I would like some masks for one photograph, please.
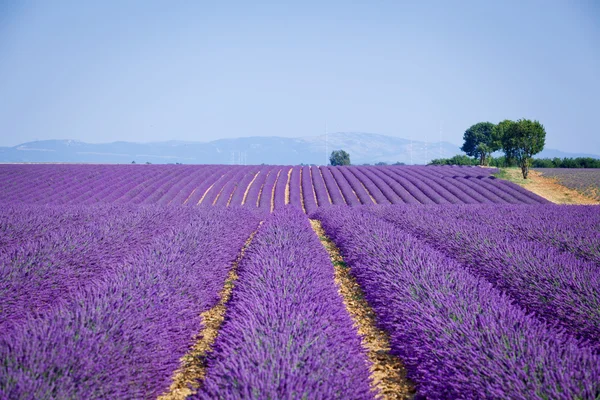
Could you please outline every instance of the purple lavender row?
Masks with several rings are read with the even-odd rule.
[[[373,197],[377,204],[388,204],[401,202],[400,198],[380,179],[372,174],[364,168],[349,167],[349,171],[354,174],[357,178],[365,187]]]
[[[245,173],[240,181],[235,186],[233,193],[229,202],[229,206],[241,206],[245,196],[247,195],[246,191],[248,187],[255,177],[260,173],[261,167],[257,166],[249,166],[245,168]]]
[[[330,197],[333,205],[346,205],[346,202],[338,185],[331,172],[330,167],[319,167],[326,187]]]
[[[344,197],[346,204],[351,206],[355,206],[362,205],[358,197],[353,190],[352,186],[349,183],[345,177],[341,172],[339,167],[329,167],[330,172],[331,170],[332,175]]]
[[[508,202],[496,193],[487,189],[488,188],[483,187],[480,180],[476,178],[468,177],[459,177],[452,180],[452,182],[459,182],[464,185],[468,187],[472,190],[478,193],[486,199],[487,199],[486,203],[487,202],[498,204],[505,204]]]
[[[415,196],[407,191],[405,187],[400,184],[394,179],[390,178],[387,174],[383,173],[382,169],[377,167],[366,167],[365,170],[369,171],[372,175],[370,176],[375,176],[380,179],[380,184],[378,186],[383,192],[385,185],[395,193],[397,199],[395,202],[389,197],[391,202],[395,204],[398,203],[419,204],[422,201],[433,203],[420,193],[419,198],[415,198]]]
[[[239,167],[239,172],[225,184],[215,204],[221,206],[227,206],[231,204],[236,196],[236,193],[239,197],[239,202],[233,205],[241,205],[241,201],[242,199],[248,184],[256,173],[256,167],[248,166]]]
[[[303,209],[302,206],[301,180],[301,173],[302,167],[298,166],[294,166],[292,170],[289,186],[290,204],[295,207],[301,210]]]
[[[418,200],[424,204],[448,204],[451,202],[441,195],[421,179],[415,179],[411,174],[402,173],[403,168],[390,166],[382,168],[383,171],[391,177],[396,179],[406,187],[413,196],[417,197]],[[424,202],[421,199],[423,195],[426,199]]]
[[[270,212],[272,208],[272,200],[274,188],[279,175],[280,175],[282,170],[278,165],[272,168],[267,177],[261,191],[259,201],[259,209],[265,212]]]
[[[168,203],[168,197],[173,198],[175,190],[179,191],[190,181],[193,176],[193,170],[190,166],[176,165],[178,170],[176,174],[173,175],[171,179],[166,180],[147,196],[144,198],[140,199],[140,204],[158,204],[162,205]],[[206,173],[210,172],[210,168],[206,168],[202,170]]]
[[[154,236],[160,231],[159,227],[169,227],[182,217],[176,210],[162,210],[154,207],[148,208],[118,207],[114,206],[80,207],[55,206],[51,208],[21,205],[9,208],[1,213],[8,213],[11,229],[5,230],[4,245],[0,255],[0,331],[18,323],[30,314],[44,313],[75,293],[83,286],[92,284],[95,280],[114,270],[127,254],[148,246]],[[36,234],[33,238],[22,237],[28,231],[35,222]],[[37,215],[35,219],[27,216],[32,214]]]
[[[352,172],[350,171],[351,167],[344,167],[339,167],[339,172],[341,173],[352,189],[354,193],[358,198],[361,204],[368,205],[373,205],[374,202],[365,188]]]
[[[157,204],[166,205],[182,205],[196,187],[197,188],[199,182],[207,181],[211,181],[212,177],[216,174],[219,168],[218,166],[212,166],[204,169],[192,168],[188,169],[189,176],[181,181],[172,186],[170,190],[166,193],[164,197],[159,200]]]
[[[32,202],[32,196],[38,192],[51,196],[53,187],[56,184],[55,179],[56,175],[55,171],[60,167],[52,168],[48,168],[44,165],[3,165],[0,169],[3,173],[11,174],[13,178],[10,184],[1,185],[0,195],[3,203],[20,202]],[[67,183],[74,179],[67,177]]]
[[[582,260],[569,253],[562,252],[554,247],[524,240],[520,241],[493,226],[473,224],[467,221],[453,218],[452,213],[446,214],[444,207],[432,207],[424,208],[410,207],[398,208],[382,207],[372,212],[427,241],[432,246],[467,266],[472,272],[486,279],[499,289],[506,292],[518,304],[529,312],[534,313],[541,319],[557,323],[573,336],[587,340],[600,351],[600,270],[595,263]],[[493,208],[489,212],[497,212],[499,219],[504,217],[506,209]]]
[[[313,183],[312,176],[311,167],[305,165],[302,169],[302,180],[301,184],[302,186],[303,202],[306,213],[310,216],[317,208],[317,202],[315,193],[313,189]]]
[[[57,204],[65,204],[79,197],[86,198],[93,196],[99,191],[98,179],[97,178],[100,174],[101,168],[98,166],[85,166],[85,168],[80,168],[72,170],[70,174],[62,173],[56,173],[59,171],[53,170],[51,176],[47,178],[53,189],[51,193],[42,191],[36,192],[32,192],[27,201],[34,203]],[[96,186],[94,191],[91,191],[91,186]],[[90,191],[90,193],[85,192]]]
[[[512,191],[517,192],[523,196],[527,197],[535,202],[532,203],[552,204],[550,201],[514,183],[500,179],[496,178],[496,183],[497,181],[499,186],[505,186],[509,187]]]
[[[486,206],[470,207],[461,206],[451,209],[445,209],[444,213],[448,219],[453,218],[464,220],[472,224],[489,225],[509,235],[516,241],[531,240],[547,246],[552,246],[562,251],[569,252],[600,265],[600,207],[592,206],[571,206],[545,205],[544,206],[524,207],[498,206],[491,208]]]
[[[505,202],[511,204],[515,204],[522,202],[515,198],[512,194],[507,191],[508,187],[503,187],[503,188],[493,185],[491,182],[498,180],[494,177],[488,177],[484,178],[474,178],[478,180],[477,184],[482,188],[485,188],[499,197]],[[473,179],[472,177],[468,179]],[[530,200],[527,198],[528,202]]]
[[[204,205],[208,205],[213,204],[221,206],[227,206],[234,192],[238,188],[239,184],[248,173],[247,167],[243,166],[237,166],[236,169],[236,173],[232,176],[220,186],[215,185],[213,193],[217,193],[215,199],[213,203],[203,203]]]
[[[260,190],[260,196],[258,199],[258,208],[262,211],[267,212],[271,212],[271,199],[273,196],[273,190],[277,181],[277,176],[281,171],[280,167],[276,166],[272,167],[269,173],[265,179],[265,182]]]
[[[391,168],[391,171],[399,175],[406,177],[414,182],[420,182],[434,192],[436,196],[441,196],[443,199],[452,204],[462,204],[464,201],[446,188],[446,185],[442,185],[435,179],[433,179],[426,175],[420,173],[414,168],[399,168]],[[473,201],[466,196],[468,201]]]
[[[453,184],[449,180],[441,178],[438,174],[432,173],[430,168],[412,168],[408,171],[416,177],[421,177],[430,180],[453,195],[459,200],[459,204],[468,204],[479,203],[486,199],[475,193],[473,196],[473,192],[471,189],[464,187],[459,187]],[[477,200],[479,196],[480,200]]]
[[[184,209],[188,220],[173,229],[166,229],[168,233],[154,240],[149,248],[131,254],[122,265],[120,272],[106,277],[102,281],[79,292],[72,300],[52,310],[45,316],[28,318],[20,329],[0,337],[0,398],[68,398],[95,399],[118,398],[154,398],[168,389],[171,376],[179,366],[180,359],[191,347],[194,335],[201,329],[200,314],[216,304],[232,263],[248,236],[258,223],[256,216],[247,210],[214,208],[206,209]]]
[[[203,206],[212,206],[220,196],[222,190],[227,183],[237,175],[241,167],[237,166],[232,167],[223,167],[221,176],[212,183],[210,184],[202,182],[201,184],[189,199],[187,205],[192,206],[202,205]]]
[[[298,210],[288,206],[272,214],[259,229],[239,266],[239,277],[228,306],[226,319],[215,343],[214,352],[210,355],[206,379],[196,397],[206,399],[224,398],[233,399],[257,398],[272,399],[357,399],[374,398],[370,390],[368,364],[359,339],[335,286],[333,269],[327,253],[311,228],[307,217]]]
[[[393,181],[395,185],[402,188],[420,203],[423,204],[436,204],[436,202],[411,182],[403,177],[392,173],[388,167],[373,167],[381,176],[385,176]]]
[[[146,172],[156,171],[158,176],[153,176],[153,174],[140,174],[136,176],[132,176],[128,186],[130,189],[123,193],[121,197],[114,199],[114,203],[118,204],[131,203],[139,194],[144,192],[149,193],[148,188],[152,186],[153,181],[158,178],[159,179],[169,175],[172,171],[167,169],[160,171],[153,168],[144,168],[152,166],[140,165],[138,166],[131,166],[141,171],[142,169],[147,170]],[[101,181],[95,180],[92,184],[97,185],[101,184]]]
[[[317,199],[318,207],[327,207],[331,205],[331,202],[327,191],[320,167],[311,167],[313,184],[314,189],[315,193]]]
[[[600,359],[589,346],[582,345],[570,336],[549,327],[513,304],[511,299],[484,280],[473,276],[460,265],[389,222],[379,219],[367,211],[375,208],[340,208],[322,209],[316,213],[327,233],[340,248],[343,256],[375,311],[380,328],[389,333],[392,353],[401,358],[407,368],[409,378],[416,382],[418,395],[429,399],[472,398],[514,399],[519,398],[594,399],[600,390]]]
[[[187,195],[183,201],[183,205],[194,207],[198,205],[200,200],[202,200],[204,204],[212,204],[213,200],[216,195],[212,189],[216,186],[220,185],[222,181],[228,179],[235,171],[234,169],[227,166],[220,166],[215,173],[211,175],[209,179],[196,182],[196,187],[189,193]],[[208,201],[207,197],[211,194],[212,198]],[[202,198],[206,193],[206,197]]]
[[[272,168],[267,166],[259,167],[258,173],[249,188],[246,198],[243,203],[243,206],[247,208],[258,208],[259,198],[263,186],[266,180],[267,176]]]
[[[98,166],[86,166],[83,168],[72,170],[71,174],[67,173],[64,165],[59,168],[49,168],[47,173],[44,177],[40,176],[32,177],[29,188],[24,188],[22,195],[24,202],[31,203],[44,203],[63,204],[68,202],[70,198],[66,193],[70,187],[76,187],[94,182],[98,173]],[[35,168],[40,172],[43,172],[39,168]]]
[[[172,185],[174,181],[179,181],[182,177],[183,170],[180,168],[172,169],[167,173],[159,177],[148,177],[143,183],[143,190],[136,196],[130,199],[129,203],[134,204],[139,204],[144,202],[148,198],[157,193],[163,196],[165,187]]]
[[[281,171],[278,178],[275,186],[274,199],[273,197],[274,203],[274,210],[280,209],[285,207],[286,203],[286,193],[288,186],[288,175],[289,177],[291,167],[287,166],[288,167],[282,167]]]

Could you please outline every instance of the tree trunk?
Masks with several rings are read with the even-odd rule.
[[[524,159],[521,164],[521,166],[523,177],[524,179],[528,179],[529,165],[529,161],[528,159]]]
[[[485,153],[482,152],[480,155],[480,166],[483,166],[485,162]]]

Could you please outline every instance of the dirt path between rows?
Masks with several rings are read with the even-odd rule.
[[[527,180],[523,179],[520,169],[512,168],[507,168],[502,170],[498,177],[504,179],[508,180],[519,185],[528,190],[556,204],[589,205],[595,205],[600,204],[600,202],[592,198],[586,196],[575,190],[571,189],[559,184],[557,180],[552,178],[544,177],[537,171],[530,170]]]
[[[238,266],[258,229],[250,235],[232,266],[223,288],[219,295],[220,300],[214,307],[202,313],[201,317],[203,329],[198,333],[196,342],[188,353],[182,357],[180,368],[174,373],[171,386],[164,394],[158,397],[158,400],[182,400],[195,393],[196,393],[202,382],[206,376],[206,355],[211,351],[225,317],[227,303],[230,299],[235,282],[238,278],[237,272]]]
[[[415,391],[414,385],[407,378],[405,369],[401,361],[390,353],[389,337],[386,333],[376,327],[375,314],[365,299],[361,288],[352,276],[337,247],[326,235],[320,221],[311,219],[310,224],[329,254],[334,267],[335,281],[344,304],[352,319],[360,337],[362,346],[367,350],[367,355],[371,363],[370,370],[372,388],[379,391],[381,399],[410,399],[414,397]]]

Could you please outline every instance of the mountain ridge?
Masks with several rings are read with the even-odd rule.
[[[293,138],[273,136],[258,136],[220,139],[206,142],[182,141],[174,140],[144,143],[120,141],[108,143],[89,143],[70,139],[27,142],[11,147],[0,147],[0,162],[62,162],[85,163],[146,163],[231,164],[314,164],[323,165],[331,151],[342,149],[349,153],[353,164],[384,162],[388,163],[401,162],[408,164],[424,164],[435,158],[447,158],[461,153],[459,146],[448,142],[423,142],[373,133],[357,132],[336,132],[327,135],[327,145],[325,141],[325,135]],[[546,149],[535,157],[587,157],[600,158],[597,154],[569,153],[553,149]]]

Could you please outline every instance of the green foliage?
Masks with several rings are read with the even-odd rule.
[[[377,166],[385,166],[389,165],[385,162],[378,162],[374,164]]]
[[[332,152],[330,156],[330,164],[333,166],[350,165],[350,155],[346,152],[343,150],[337,150]]]
[[[406,165],[405,163],[397,161],[398,162],[393,163],[392,165],[398,166],[405,165]]]
[[[551,159],[549,158],[537,159],[533,159],[531,163],[531,167],[536,168],[600,168],[600,159],[597,159],[589,157],[565,158],[560,158],[556,157]]]
[[[538,122],[525,119],[521,119],[515,122],[507,121],[502,121],[503,126],[501,134],[501,140],[502,146],[507,158],[514,159],[521,168],[524,179],[527,179],[532,156],[542,151],[545,143],[545,137],[546,133],[543,125]]]
[[[435,159],[429,162],[428,165],[479,165],[479,161],[475,159],[469,157],[465,155],[456,155],[451,158],[443,159]]]
[[[496,133],[495,125],[490,122],[481,122],[471,126],[471,127],[466,130],[463,137],[464,143],[461,149],[463,151],[468,155],[479,159],[479,165],[486,165],[486,158],[492,153],[501,148],[501,143]]]

